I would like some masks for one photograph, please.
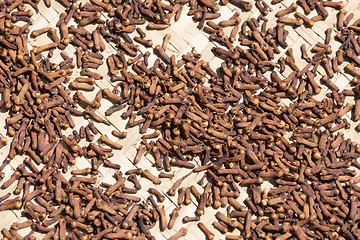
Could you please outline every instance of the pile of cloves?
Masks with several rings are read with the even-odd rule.
[[[353,121],[360,120],[359,78],[360,52],[360,20],[352,21],[354,14],[346,12],[342,1],[300,0],[275,13],[265,1],[232,0],[228,1],[198,0],[152,1],[92,0],[84,4],[66,0],[58,0],[65,8],[54,28],[46,27],[30,32],[32,10],[39,12],[36,0],[6,0],[0,3],[0,76],[1,108],[7,111],[6,128],[11,141],[8,156],[0,165],[1,190],[16,184],[14,191],[0,197],[0,211],[20,209],[27,220],[0,231],[5,239],[35,239],[34,232],[44,233],[43,239],[155,239],[150,230],[158,222],[160,231],[173,228],[175,224],[195,222],[208,240],[216,236],[200,221],[207,208],[227,208],[215,215],[213,227],[228,239],[360,239],[359,218],[360,179],[355,168],[359,168],[360,146],[338,130],[351,128],[345,114],[350,114]],[[224,61],[214,70],[195,49],[178,58],[166,52],[172,35],[165,34],[161,45],[154,46],[140,25],[145,25],[147,30],[163,30],[169,28],[173,21],[178,21],[186,3],[190,6],[188,13],[198,24],[198,28],[209,34],[209,39],[221,45],[211,50]],[[122,110],[121,118],[128,120],[128,127],[138,126],[142,139],[134,160],[135,166],[147,153],[153,156],[155,168],[161,173],[157,176],[139,167],[121,173],[121,163],[112,158],[114,149],[121,150],[122,146],[107,135],[101,135],[94,122],[111,125],[106,117]],[[288,47],[287,38],[292,27],[312,27],[329,16],[329,11],[337,11],[337,33],[334,39],[331,27],[325,31],[324,43],[318,42],[308,51],[305,45],[301,45],[301,59],[296,57],[293,49]],[[160,185],[163,179],[173,179],[173,184],[165,194],[150,186],[148,200],[135,195],[142,187],[139,178],[146,178],[155,185]],[[105,78],[95,70],[105,63],[114,89],[102,89],[94,94],[93,101],[86,98],[82,91],[94,92],[95,82]],[[96,183],[100,165],[114,169],[115,184]],[[332,80],[344,71],[354,76],[352,89],[341,90]],[[230,3],[240,10],[226,20],[218,21],[220,6]],[[70,166],[75,165],[78,157],[85,157],[91,161],[91,168],[71,170],[71,179],[64,177]],[[182,206],[190,204],[194,198],[197,206],[194,215],[178,219]],[[29,49],[28,38],[35,38],[47,34],[50,43]],[[4,170],[19,154],[23,159],[23,163],[15,167],[13,174],[5,178]],[[166,212],[163,203],[166,197],[175,198],[177,206],[170,214]],[[253,10],[253,5],[260,14],[258,18],[250,18],[242,22],[241,12]],[[192,174],[202,174],[202,179],[187,187],[183,182]],[[102,97],[114,103],[103,115],[99,114]],[[176,180],[172,171],[178,167],[193,170]],[[117,52],[104,59],[107,43],[115,43]],[[150,50],[142,53],[138,44],[153,50],[158,59],[153,63],[149,62]],[[86,126],[75,126],[74,116],[91,120]],[[75,56],[67,56],[63,51],[69,44],[76,47]],[[187,231],[185,227],[168,239],[174,240],[186,236]],[[120,139],[127,138],[126,131],[113,130],[112,135]],[[61,63],[53,63],[51,58],[60,50]],[[238,200],[245,186],[248,196],[243,203]],[[277,18],[276,26],[268,26],[268,16]],[[19,235],[18,229],[32,228],[26,236]],[[335,51],[331,43],[336,40],[341,42],[341,47]],[[72,74],[77,67],[82,75],[73,79]],[[323,99],[315,98],[325,89],[329,90]],[[0,147],[7,145],[7,138],[2,137]],[[274,187],[262,188],[264,182],[270,182]],[[69,128],[74,129],[69,136],[62,133]],[[349,103],[347,97],[355,97],[355,104]],[[51,0],[44,0],[45,6],[51,7]],[[230,27],[232,32],[226,36],[224,29]],[[276,58],[285,48],[287,55]],[[306,17],[312,12],[318,12],[313,18]],[[81,140],[86,140],[86,147],[81,147]],[[282,1],[272,0],[272,6]],[[88,30],[90,25],[95,25],[95,30]],[[350,63],[342,71],[345,61]],[[283,100],[292,100],[286,105]]]

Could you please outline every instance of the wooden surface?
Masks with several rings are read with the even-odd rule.
[[[167,51],[169,55],[173,54],[178,58],[195,47],[196,51],[202,54],[204,60],[209,62],[211,67],[215,69],[220,66],[222,60],[214,56],[210,49],[217,44],[208,40],[209,35],[198,29],[192,18],[186,15],[188,7],[185,7],[179,21],[171,24],[169,28],[163,31],[147,31],[147,39],[151,39],[155,46],[161,43],[164,35],[169,32],[172,36]],[[127,131],[127,138],[117,141],[124,146],[121,151],[115,150],[111,161],[120,164],[122,172],[135,168],[132,164],[141,136],[138,132],[138,127],[127,129],[125,120],[120,117],[123,111],[117,112],[106,118],[104,113],[112,104],[103,98],[98,113],[111,122],[111,126],[95,123],[98,130],[113,140],[118,140],[110,134],[112,130]],[[318,42],[323,42],[325,31],[329,27],[333,28],[333,37],[337,31],[335,27],[336,19],[336,11],[328,7],[329,17],[323,22],[316,22],[312,30],[303,26],[295,29],[285,26],[290,33],[286,43],[293,48],[297,63],[300,68],[306,65],[305,61],[300,59],[300,44],[306,44],[308,50]],[[167,238],[177,232],[180,228],[185,227],[189,230],[188,235],[181,239],[205,239],[204,235],[199,229],[195,223],[182,224],[181,219],[185,216],[195,216],[196,201],[189,205],[181,208],[179,217],[173,229],[160,232],[157,225],[150,232],[159,240]],[[155,186],[149,181],[145,179],[139,180],[143,187],[137,195],[145,199],[149,196],[147,189],[152,186],[161,191],[166,197],[164,204],[167,215],[176,207],[177,194],[173,197],[169,197],[165,194],[175,180],[192,170],[174,167],[172,171],[175,175],[173,181],[163,179],[159,186]],[[48,26],[54,27],[58,19],[59,14],[65,10],[58,2],[53,2],[52,8],[46,8],[41,0],[39,5],[40,13],[33,16],[33,25],[29,28],[33,30]],[[241,12],[240,16],[243,22],[250,17],[256,17],[260,14],[254,6],[251,12],[244,13],[229,3],[227,6],[222,6],[220,12],[222,16],[214,22],[229,19],[237,11]],[[108,79],[106,62],[96,72],[102,73],[104,79],[96,81],[96,89],[92,92],[82,92],[91,101],[99,89],[108,88],[112,89],[114,85]],[[218,211],[226,212],[226,209],[215,210],[208,207],[200,220],[215,234],[215,239],[226,239],[223,235],[213,228],[212,224],[215,220],[214,214]],[[12,223],[24,221],[19,211],[6,211],[0,213],[0,229],[10,227]],[[111,183],[115,182],[112,169],[100,167],[97,185],[102,182]],[[150,155],[145,155],[136,167],[149,170],[156,176],[159,172],[152,165],[154,161]],[[344,1],[346,11],[355,13],[354,19],[360,18],[360,1],[356,0]],[[336,75],[333,80],[340,89],[348,88],[352,76],[342,73]],[[275,26],[275,13],[279,10],[290,5],[293,1],[287,0],[272,7],[273,11],[268,16],[268,26]],[[14,170],[23,160],[25,156],[17,156],[4,170],[6,177],[2,181],[7,180]],[[188,186],[195,185],[200,191],[202,187],[197,184],[203,173],[193,174],[184,181],[182,186]],[[65,176],[70,178],[72,169],[80,169],[91,166],[87,159],[78,157],[76,165],[71,167]],[[359,134],[353,130],[356,125],[350,120],[350,116],[346,116],[347,120],[352,123],[351,129],[344,131],[346,137],[350,137],[355,141],[360,142]],[[45,35],[30,40],[30,46],[38,46],[52,41]],[[87,120],[74,116],[77,131],[81,126],[87,126]],[[114,45],[108,44],[104,56],[105,58],[116,51]],[[74,57],[75,48],[70,45],[63,51],[70,57]],[[5,159],[9,150],[9,145],[1,149],[0,158]],[[56,50],[52,62],[61,61],[60,50]],[[13,185],[4,191],[0,189],[0,196],[14,190],[17,184]],[[324,86],[322,92],[315,97],[320,100],[326,93],[328,89]],[[0,125],[5,126],[5,119],[8,115],[3,113],[0,120]],[[335,50],[341,45],[332,38],[331,44]],[[240,202],[247,197],[246,192],[242,191],[239,198]],[[322,68],[318,69],[317,81],[324,72]],[[27,234],[31,229],[19,230],[19,234]],[[284,55],[286,49],[281,49],[282,53],[277,55],[275,60]],[[0,134],[6,136],[6,131],[5,127],[1,127]],[[146,49],[140,45],[141,52],[152,51],[152,49]],[[291,72],[288,68],[282,75],[286,76]],[[78,71],[74,71],[73,78],[80,75]],[[153,61],[157,58],[152,54],[149,60]],[[224,30],[228,34],[232,28],[230,27]],[[316,13],[312,12],[310,18]],[[298,11],[303,11],[299,6]],[[155,131],[150,129],[148,133]],[[141,28],[145,30],[144,24]],[[107,19],[104,14],[103,19]],[[82,141],[79,145],[83,146]],[[270,4],[269,0],[265,1]]]

